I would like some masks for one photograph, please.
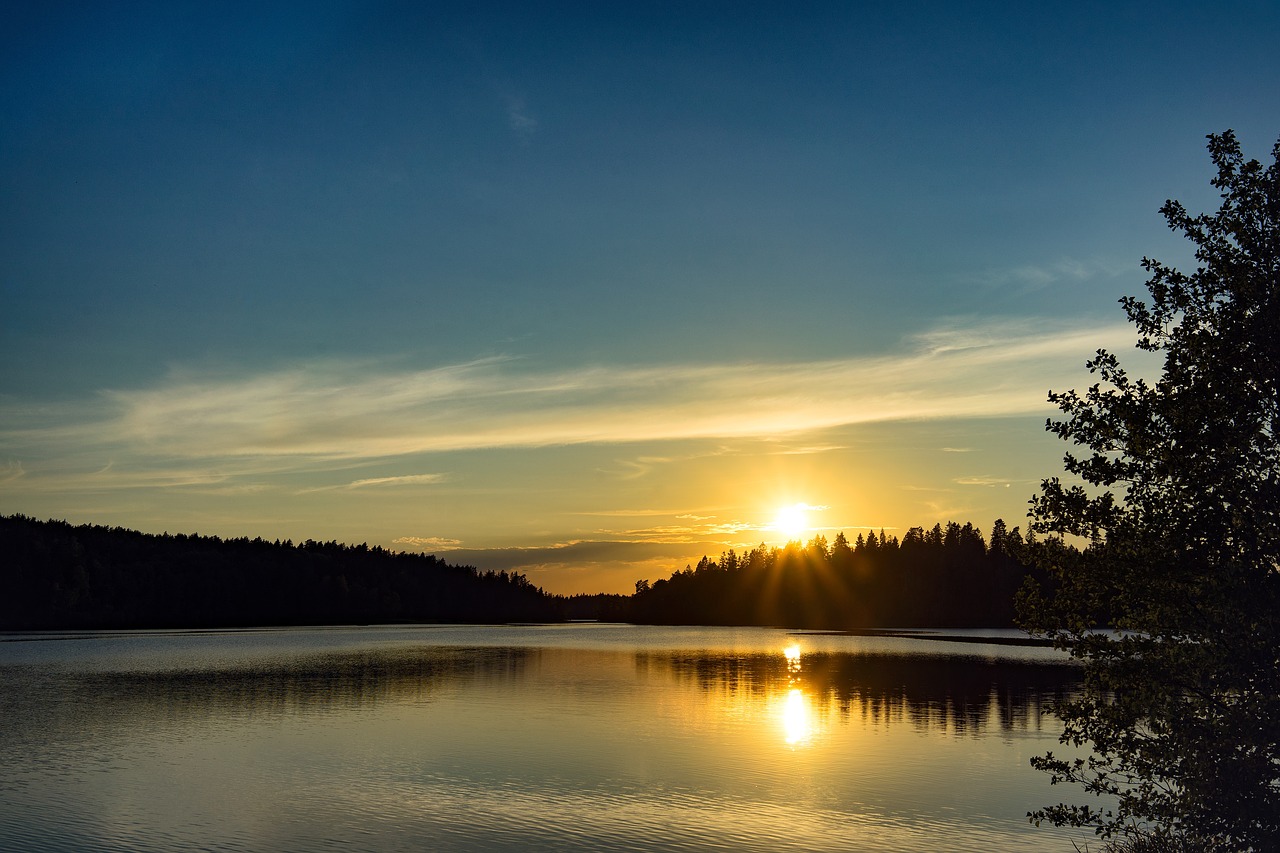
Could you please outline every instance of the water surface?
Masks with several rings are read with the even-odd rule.
[[[1025,812],[1059,798],[1027,760],[1056,745],[1059,727],[1043,706],[1075,685],[1075,673],[1049,649],[898,638],[795,634],[773,629],[666,628],[581,624],[546,626],[440,626],[201,632],[0,635],[0,847],[36,851],[204,849],[238,851],[925,851],[1072,850],[1068,835],[1028,826]]]

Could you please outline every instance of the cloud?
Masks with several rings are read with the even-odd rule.
[[[462,540],[440,537],[429,537],[406,536],[393,539],[391,543],[401,545],[408,545],[417,548],[451,548],[462,544]]]
[[[64,492],[73,489],[85,493],[111,492],[134,489],[145,490],[173,490],[196,491],[206,494],[244,494],[248,491],[262,491],[268,488],[267,484],[253,483],[229,484],[234,474],[219,467],[152,465],[127,466],[114,464],[81,468],[50,462],[50,467],[23,473],[21,483],[17,476],[0,478],[0,486],[20,486],[25,494]],[[69,454],[76,450],[69,447],[65,452]]]
[[[928,501],[923,504],[926,510],[925,517],[940,519],[947,519],[962,518],[970,514],[969,506],[954,503],[946,504],[936,501]]]
[[[716,541],[698,540],[640,540],[584,539],[540,546],[499,547],[489,548],[460,548],[437,551],[435,555],[454,564],[475,566],[482,569],[504,570],[522,570],[535,567],[560,567],[607,564],[612,562],[627,563],[657,559],[678,559],[686,562],[691,554],[695,562],[702,555],[716,556],[730,547]]]
[[[1096,279],[1108,279],[1127,274],[1137,275],[1141,271],[1139,266],[1129,261],[1093,259],[1062,258],[1055,262],[1044,264],[1028,264],[1010,268],[990,270],[980,276],[967,278],[967,283],[1002,289],[1010,289],[1021,294],[1033,293],[1053,286],[1073,284]]]
[[[361,479],[352,482],[346,487],[352,489],[373,486],[391,486],[421,484],[432,484],[441,482],[446,476],[438,473],[426,474],[384,477],[378,478]]]
[[[559,593],[630,592],[637,577],[658,578],[696,562],[703,556],[717,557],[726,548],[715,542],[647,542],[582,540],[541,547],[525,547],[437,550],[436,556],[452,564],[474,566],[480,570],[515,571],[527,574],[533,582]]]
[[[343,467],[419,453],[481,449],[752,438],[798,440],[832,428],[863,423],[1045,414],[1047,388],[1075,387],[1087,380],[1082,363],[1099,345],[1118,350],[1133,343],[1128,326],[1077,328],[1027,323],[941,329],[912,338],[899,354],[815,361],[582,367],[537,371],[518,359],[494,358],[417,370],[389,369],[375,362],[322,361],[242,377],[208,376],[178,372],[152,387],[110,390],[74,404],[41,407],[41,417],[0,407],[0,445],[15,458],[83,459],[89,471],[114,458],[117,470],[164,469],[132,476],[193,484],[271,473],[313,471],[320,465]],[[356,480],[335,488],[358,489],[438,482],[438,473]],[[666,457],[641,456],[624,468],[635,475]],[[24,482],[38,473],[27,469]]]
[[[630,480],[639,479],[646,476],[654,470],[657,466],[667,464],[673,461],[670,457],[641,456],[634,459],[623,459],[615,460],[620,469],[611,471],[601,469],[602,473],[606,473],[616,477],[621,480]]]
[[[958,478],[953,481],[960,485],[989,487],[994,486],[1003,486],[1008,487],[1010,483],[1009,479],[986,476],[971,476]]]
[[[508,124],[512,131],[522,142],[526,141],[536,133],[539,125],[538,121],[529,111],[523,98],[508,94],[505,99]]]
[[[787,448],[775,452],[779,455],[812,455],[838,451],[847,449],[847,445],[827,444],[816,444]]]
[[[675,510],[671,509],[649,508],[647,509],[626,509],[592,510],[581,511],[575,514],[590,516],[615,517],[673,517],[681,519],[694,519],[698,520],[714,518],[714,516],[695,515],[684,509]]]
[[[624,541],[636,542],[677,543],[711,542],[718,545],[727,547],[732,546],[737,547],[748,543],[742,539],[742,534],[765,531],[771,529],[768,524],[740,521],[722,521],[714,523],[699,523],[684,525],[664,525],[645,528],[628,529],[619,534]],[[731,541],[726,541],[723,537],[736,537]]]
[[[447,475],[440,473],[394,476],[360,479],[344,484],[318,487],[301,490],[298,494],[338,490],[353,490],[377,487],[435,484],[442,482],[447,479]]]
[[[263,493],[272,489],[270,485],[259,483],[246,483],[246,484],[226,486],[203,490],[208,494],[227,496],[243,496]]]

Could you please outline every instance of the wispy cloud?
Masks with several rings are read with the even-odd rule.
[[[440,473],[393,476],[359,479],[348,483],[303,489],[298,493],[304,493],[339,490],[355,490],[376,487],[423,485],[438,484],[447,479],[447,475]]]
[[[954,482],[960,485],[989,487],[998,486],[1003,486],[1007,488],[1010,486],[1010,481],[1006,478],[1002,478],[986,476],[968,476],[968,477],[955,478]]]
[[[425,474],[372,478],[356,480],[349,484],[347,488],[363,488],[373,486],[389,486],[439,483],[445,478],[445,474],[432,473]]]
[[[526,142],[537,132],[539,123],[536,117],[529,111],[524,98],[509,94],[505,98],[506,113],[509,127],[520,141]]]
[[[602,470],[602,473],[609,474],[623,480],[630,480],[639,479],[649,474],[658,466],[671,462],[672,458],[652,456],[640,456],[633,459],[622,459],[616,460],[617,468],[612,470]]]
[[[813,455],[839,451],[847,449],[847,445],[827,444],[815,444],[784,448],[775,452],[779,455]]]
[[[716,542],[678,542],[591,540],[576,540],[547,546],[437,550],[436,555],[454,564],[472,565],[485,570],[515,570],[528,573],[536,582],[542,573],[576,571],[588,576],[582,589],[573,589],[561,579],[562,592],[599,592],[602,579],[618,574],[626,580],[620,589],[626,589],[636,577],[661,577],[704,555],[717,556],[724,549]]]
[[[462,544],[461,540],[440,537],[403,536],[392,540],[393,544],[404,545],[416,548],[452,548]]]
[[[971,284],[1002,289],[1010,289],[1018,293],[1031,293],[1054,286],[1084,282],[1094,279],[1108,279],[1127,274],[1138,275],[1141,267],[1129,260],[1124,261],[1095,258],[1062,258],[1056,261],[1040,264],[1028,264],[1002,269],[992,269],[981,275],[966,280]]]
[[[71,489],[86,493],[113,492],[132,490],[171,490],[196,491],[208,494],[241,494],[268,489],[267,484],[246,482],[232,485],[233,473],[219,468],[198,466],[173,466],[163,463],[152,465],[137,464],[129,466],[112,464],[91,469],[58,463],[47,468],[38,465],[34,472],[26,472],[20,482],[18,477],[0,478],[0,488],[32,494],[61,492]],[[66,448],[66,454],[76,453],[77,448]]]
[[[1099,345],[1121,350],[1132,344],[1128,326],[1073,328],[1028,324],[945,329],[918,336],[897,355],[800,362],[601,366],[539,371],[516,359],[489,359],[419,370],[391,370],[369,362],[321,362],[242,377],[209,377],[178,373],[154,387],[105,391],[78,404],[41,408],[40,418],[0,407],[0,446],[12,459],[78,457],[117,460],[122,470],[165,469],[134,473],[140,479],[207,484],[238,476],[316,469],[317,465],[344,466],[420,453],[506,447],[655,442],[689,439],[792,438],[805,447],[804,435],[851,424],[923,419],[989,417],[1045,413],[1047,388],[1074,387],[1087,379],[1081,364]],[[438,473],[354,480],[338,488],[357,489],[438,482]],[[623,469],[634,476],[666,457],[641,455]],[[37,473],[11,461],[5,482],[32,479]]]
[[[633,542],[674,543],[712,542],[723,546],[747,544],[741,537],[745,534],[770,530],[769,525],[743,521],[717,521],[713,523],[696,523],[684,525],[667,525],[626,530],[617,535],[620,540]],[[611,534],[611,531],[600,531],[601,534]],[[725,537],[734,537],[727,541]]]
[[[698,520],[714,518],[710,515],[697,515],[686,509],[638,508],[624,508],[620,509],[588,510],[575,513],[578,515],[627,518],[632,517],[672,517],[682,519],[694,519]]]

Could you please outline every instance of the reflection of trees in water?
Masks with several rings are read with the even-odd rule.
[[[116,726],[144,724],[161,726],[206,721],[230,721],[367,708],[386,701],[428,702],[450,688],[477,683],[508,684],[515,698],[536,668],[576,674],[614,658],[610,652],[587,656],[559,649],[418,647],[268,660],[240,666],[156,671],[73,673],[17,668],[2,673],[6,689],[0,700],[8,736],[35,735],[54,729],[103,735]],[[973,658],[809,653],[789,658],[781,653],[728,654],[663,652],[639,652],[632,657],[636,668],[698,685],[702,690],[760,702],[798,688],[811,701],[846,719],[857,718],[880,726],[903,722],[925,729],[971,732],[1037,729],[1044,702],[1073,691],[1079,678],[1070,666],[991,661]]]
[[[515,648],[422,648],[332,655],[320,655],[234,667],[210,669],[73,674],[31,673],[21,679],[23,693],[36,700],[30,707],[42,706],[43,715],[61,716],[77,727],[109,726],[115,721],[151,720],[169,722],[336,711],[371,706],[382,701],[426,701],[452,685],[474,681],[503,681],[518,678],[537,649]],[[62,709],[37,697],[65,696]]]
[[[797,659],[778,654],[723,655],[642,653],[636,657],[639,666],[653,669],[668,668],[677,679],[694,681],[704,690],[762,698],[798,687],[816,703],[833,706],[843,720],[855,717],[881,726],[904,720],[922,729],[980,733],[996,727],[1004,731],[1038,729],[1046,703],[1074,692],[1080,683],[1078,669],[1066,664],[1027,663],[973,658],[860,654],[807,653]]]

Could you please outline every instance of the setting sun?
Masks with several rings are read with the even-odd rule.
[[[792,505],[781,507],[777,510],[773,524],[773,529],[790,540],[799,539],[809,529],[808,516],[808,505],[801,503],[797,503]]]

